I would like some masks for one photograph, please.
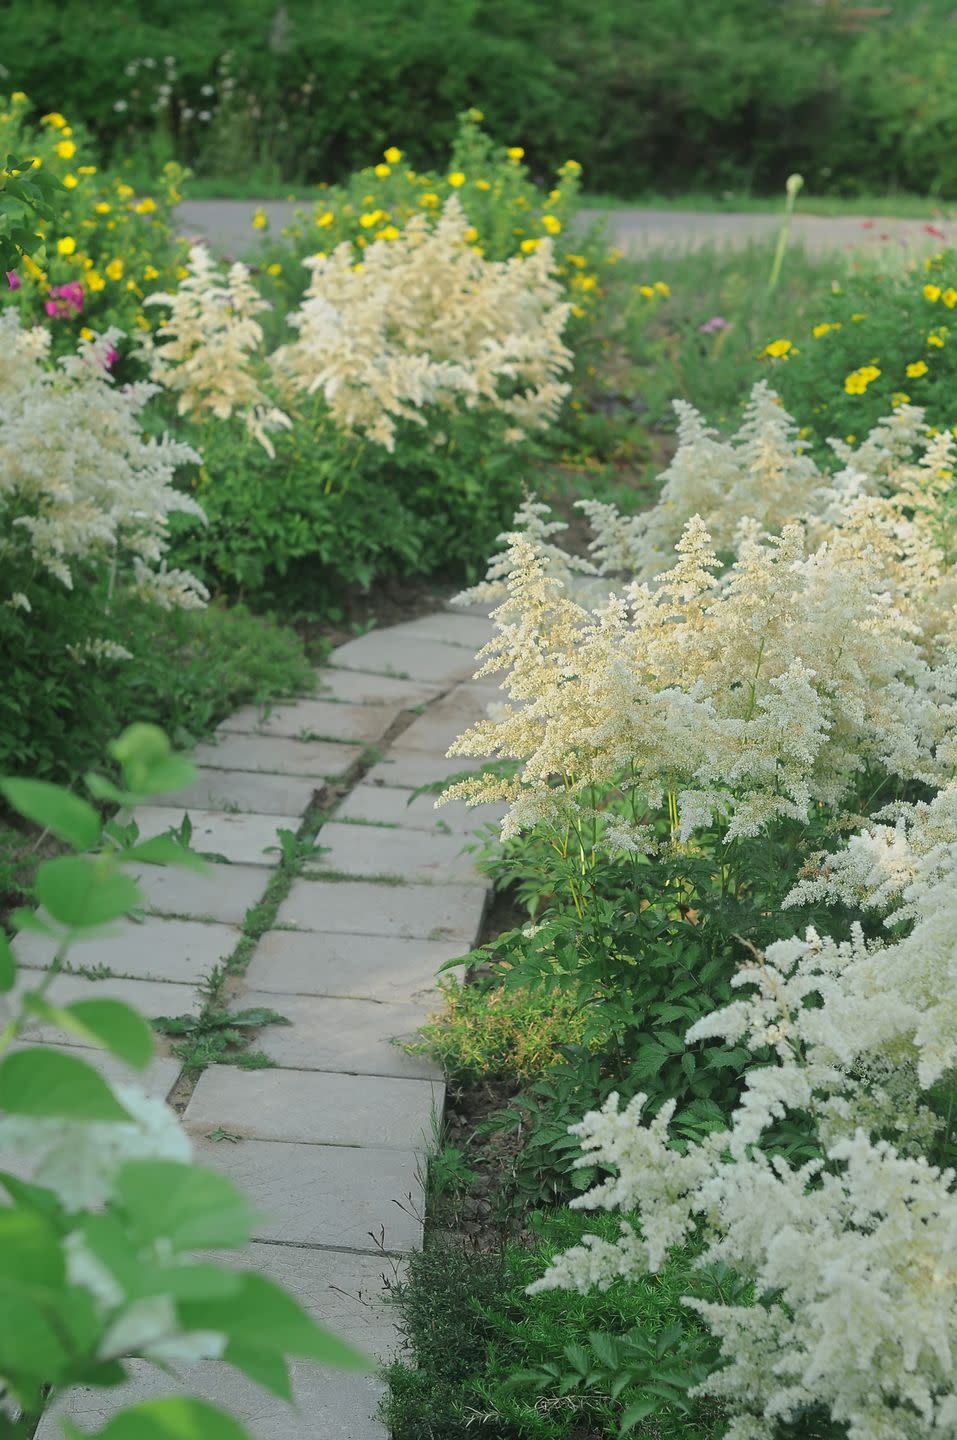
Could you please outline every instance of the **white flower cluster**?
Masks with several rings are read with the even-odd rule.
[[[168,516],[176,510],[204,518],[198,504],[172,486],[176,467],[199,458],[189,447],[166,436],[144,438],[140,413],[155,388],[149,385],[118,386],[111,377],[108,360],[120,333],[109,331],[53,366],[48,362],[49,332],[43,328],[22,330],[17,312],[10,307],[0,315],[0,553],[10,563],[25,560],[71,589],[76,565],[93,559],[114,575],[114,584],[127,583],[165,606],[197,607],[208,597],[202,583],[189,573],[165,568]],[[22,584],[4,602],[29,612],[29,585]]]
[[[144,303],[169,306],[169,317],[159,329],[160,343],[145,343],[153,380],[178,394],[178,413],[227,419],[235,412],[242,415],[249,430],[271,456],[274,452],[268,431],[291,426],[291,420],[271,400],[260,385],[262,327],[255,317],[271,307],[254,287],[247,266],[236,261],[225,274],[202,245],[194,246],[190,251],[187,276],[174,294],[160,292],[149,295]]]
[[[328,256],[306,261],[313,276],[300,309],[289,317],[299,337],[272,356],[277,377],[290,391],[322,394],[336,423],[393,449],[399,419],[426,426],[431,410],[480,409],[500,413],[511,421],[505,438],[515,440],[552,422],[568,389],[558,378],[571,364],[571,355],[561,336],[570,310],[554,272],[551,244],[546,239],[531,256],[489,262],[470,244],[468,221],[457,198],[452,195],[435,222],[424,215],[415,216],[395,238],[373,240],[357,265],[351,245],[341,244]]]

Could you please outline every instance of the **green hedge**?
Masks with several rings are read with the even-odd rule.
[[[819,191],[884,190],[890,186],[957,195],[957,88],[957,15],[945,0],[894,6],[883,15],[837,0],[479,0],[243,0],[212,8],[175,0],[9,0],[0,10],[0,46],[10,86],[26,90],[41,111],[57,109],[88,124],[112,160],[146,146],[152,159],[176,157],[209,174],[270,177],[298,182],[340,178],[395,143],[419,166],[440,164],[454,133],[456,113],[472,104],[483,109],[496,139],[524,145],[534,167],[544,171],[569,155],[585,164],[587,186],[628,196],[649,189],[777,189],[795,168]],[[170,105],[156,113],[152,108],[170,56],[176,63]]]

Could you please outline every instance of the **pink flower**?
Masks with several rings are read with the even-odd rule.
[[[51,287],[49,291],[50,298],[45,304],[46,313],[50,318],[70,319],[82,312],[85,296],[84,286],[77,280],[57,287]]]
[[[697,327],[699,332],[705,334],[713,334],[725,330],[729,328],[729,322],[722,316],[716,315]]]
[[[111,370],[118,360],[119,356],[118,350],[114,348],[110,348],[103,358],[103,365],[104,369]]]
[[[938,228],[926,222],[923,226],[923,230],[928,234],[934,237],[942,240],[946,238],[945,232]]]
[[[22,287],[22,280],[16,271],[8,271],[6,274],[7,282],[10,290],[15,291]]]

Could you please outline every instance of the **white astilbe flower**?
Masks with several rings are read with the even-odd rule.
[[[93,561],[114,575],[114,585],[131,584],[139,590],[166,593],[168,603],[191,606],[204,603],[207,591],[195,577],[179,571],[172,585],[164,570],[169,515],[179,511],[203,519],[203,512],[194,500],[173,487],[176,468],[199,459],[191,448],[165,435],[158,439],[144,437],[140,412],[157,387],[146,385],[117,386],[105,362],[120,335],[113,329],[91,342],[81,341],[76,353],[52,365],[46,361],[47,345],[38,343],[34,332],[22,331],[17,311],[7,308],[0,321],[0,558],[44,571],[70,590],[77,566]],[[5,603],[30,612],[29,586],[8,595]]]
[[[306,260],[312,278],[300,309],[288,317],[299,338],[275,352],[272,363],[279,382],[290,392],[321,393],[335,422],[393,450],[399,420],[426,426],[433,412],[463,409],[498,412],[511,422],[505,433],[512,440],[552,423],[569,388],[558,379],[571,365],[571,354],[561,337],[570,311],[555,273],[551,242],[544,240],[532,255],[491,262],[477,253],[467,238],[469,223],[458,199],[452,195],[435,221],[424,215],[414,216],[395,240],[374,240],[356,265],[352,246],[343,242],[328,256]]]
[[[241,414],[249,430],[271,457],[275,453],[268,431],[292,426],[290,418],[271,401],[261,386],[259,373],[264,363],[258,355],[264,335],[256,316],[272,306],[258,293],[244,264],[235,261],[224,274],[204,245],[192,247],[185,277],[174,294],[161,292],[149,295],[143,303],[169,306],[169,319],[156,331],[162,341],[145,346],[153,380],[176,394],[178,413],[227,419],[234,413]]]

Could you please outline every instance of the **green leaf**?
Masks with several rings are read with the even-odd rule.
[[[227,1300],[180,1304],[178,1308],[181,1323],[186,1330],[210,1330],[225,1334],[230,1343],[250,1348],[300,1356],[321,1363],[349,1369],[369,1370],[371,1362],[343,1340],[318,1326],[293,1298],[264,1276],[253,1272],[241,1272],[243,1284],[239,1294]]]
[[[116,1177],[115,1194],[142,1240],[148,1242],[163,1237],[176,1250],[188,1250],[206,1247],[237,1247],[247,1243],[252,1223],[252,1213],[245,1198],[235,1185],[223,1175],[197,1166],[170,1161],[135,1161],[123,1166]]]
[[[287,1363],[284,1356],[274,1351],[266,1351],[239,1343],[229,1343],[222,1357],[246,1375],[256,1383],[290,1403],[293,1399]]]
[[[19,1051],[0,1060],[0,1110],[11,1114],[66,1117],[91,1121],[129,1121],[131,1117],[106,1083],[92,1067],[73,1056],[50,1048]]]
[[[121,917],[142,903],[142,896],[135,882],[128,876],[101,861],[78,856],[67,856],[45,862],[38,871],[36,883],[37,896],[43,906],[55,920],[73,929],[91,928]]]
[[[10,943],[6,935],[0,930],[0,994],[10,991],[15,983],[16,973],[16,963]]]
[[[77,850],[82,851],[94,848],[99,840],[101,829],[100,817],[89,803],[61,787],[42,781],[27,779],[12,778],[0,780],[0,793],[18,813],[37,824]]]
[[[160,835],[139,843],[123,852],[123,860],[162,865],[174,865],[192,869],[202,873],[209,868],[201,856],[181,843],[170,835]]]
[[[135,1069],[143,1069],[149,1064],[154,1052],[153,1032],[147,1021],[124,1002],[113,999],[94,999],[79,1001],[64,1007],[53,1006],[38,997],[28,995],[23,997],[25,1008],[41,1015],[49,1022],[105,1049]]]
[[[624,1435],[659,1408],[659,1402],[654,1399],[645,1399],[636,1402],[629,1406],[624,1413],[621,1420],[620,1434]]]
[[[104,1428],[91,1436],[89,1432],[81,1431],[69,1421],[61,1421],[65,1433],[73,1440],[250,1440],[247,1432],[233,1417],[204,1401],[190,1397],[174,1397],[144,1402],[124,1409],[110,1419]]]
[[[51,1299],[65,1284],[66,1274],[64,1257],[58,1233],[43,1217],[34,1211],[19,1209],[0,1209],[0,1292],[33,1296],[37,1299]]]

